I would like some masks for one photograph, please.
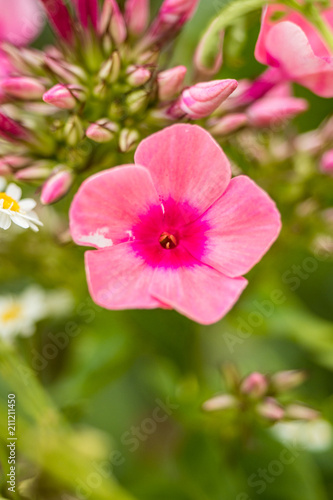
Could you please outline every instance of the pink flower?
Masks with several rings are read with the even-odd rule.
[[[333,175],[333,149],[328,151],[322,156],[320,167],[321,167],[321,171],[328,174]]]
[[[310,22],[305,19],[301,14],[282,5],[278,4],[264,8],[262,19],[262,24],[255,52],[256,57],[261,63],[269,65],[279,69],[284,79],[296,82],[308,88],[322,97],[333,97],[333,59],[332,54],[319,33]],[[333,8],[331,7],[322,14],[329,27],[333,28]]]
[[[77,244],[96,247],[98,251],[87,251],[86,256],[86,267],[89,289],[94,301],[101,306],[113,310],[139,308],[173,308],[192,319],[203,324],[213,324],[226,314],[236,302],[248,282],[243,277],[262,257],[278,236],[280,228],[280,216],[273,202],[264,191],[244,175],[231,180],[230,163],[220,147],[206,131],[195,125],[180,124],[169,127],[142,141],[136,152],[134,165],[127,165],[102,172],[91,177],[83,183],[75,197],[70,210],[70,224],[72,237]]]
[[[0,0],[0,41],[6,41],[18,46],[26,45],[36,37],[40,31],[44,23],[43,15],[38,0]]]

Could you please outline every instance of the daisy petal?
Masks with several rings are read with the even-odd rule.
[[[280,215],[274,203],[267,194],[246,176],[238,176],[231,181],[226,192],[205,214],[201,219],[194,224],[189,226],[184,237],[184,245],[190,253],[204,263],[231,277],[240,276],[247,273],[263,256],[277,238],[281,228]],[[209,228],[205,234],[207,238],[204,252],[199,255],[196,251],[196,227],[200,228],[200,224],[207,224]]]
[[[247,280],[243,278],[230,278],[223,275],[214,269],[198,263],[193,259],[193,266],[186,267],[186,266],[176,269],[168,268],[156,268],[152,283],[149,289],[150,293],[159,300],[167,304],[179,312],[202,324],[211,324],[216,322],[222,318],[232,307],[236,302],[244,289],[247,285]]]
[[[187,223],[204,213],[223,193],[229,184],[231,176],[230,164],[222,150],[209,133],[195,125],[180,124],[165,129],[143,140],[138,147],[135,156],[135,162],[148,168],[158,193],[165,201],[171,198],[183,209],[183,217]],[[193,208],[186,214],[184,207],[189,205]]]
[[[131,243],[123,243],[110,248],[94,251],[86,251],[85,258],[88,283],[90,293],[94,301],[99,305],[105,308],[114,310],[139,308],[150,309],[161,307],[161,303],[149,294],[148,288],[153,276],[153,268],[146,265],[145,261],[134,252]]]
[[[0,212],[0,228],[7,230],[11,225],[11,220],[10,216],[2,212]]]
[[[22,193],[22,191],[20,187],[13,183],[10,183],[7,188],[6,190],[6,194],[10,197],[14,199],[15,201],[19,201],[21,197]]]
[[[36,206],[36,200],[27,198],[20,201],[20,207],[23,211],[28,212],[29,212],[35,208]]]
[[[29,223],[28,221],[23,218],[25,217],[23,217],[18,214],[16,215],[11,215],[11,220],[17,225],[25,229],[29,228]]]
[[[142,167],[133,165],[129,165],[111,169],[91,177],[82,184],[72,203],[70,211],[70,224],[72,236],[75,242],[82,245],[93,246],[97,248],[110,247],[115,244],[131,240],[131,229],[140,222],[140,216],[144,215],[152,205],[158,206],[160,202],[148,170]],[[160,212],[161,221],[163,216],[161,207]]]

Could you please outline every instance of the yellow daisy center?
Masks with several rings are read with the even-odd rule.
[[[11,197],[9,196],[5,193],[0,192],[0,200],[3,200],[3,209],[9,209],[12,211],[18,212],[20,209],[18,202]]]
[[[19,318],[22,312],[22,310],[21,306],[17,304],[13,304],[1,315],[1,319],[4,323],[12,321],[14,321]]]

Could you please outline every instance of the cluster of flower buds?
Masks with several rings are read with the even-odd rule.
[[[274,423],[278,421],[289,420],[313,420],[321,416],[317,411],[301,403],[297,402],[282,403],[281,399],[285,400],[285,393],[301,385],[306,380],[306,374],[302,371],[296,370],[284,371],[269,375],[265,375],[261,373],[255,372],[244,378],[241,377],[236,368],[232,365],[226,365],[223,370],[229,393],[218,395],[209,400],[204,403],[203,408],[206,412],[227,411],[232,411],[236,414],[240,413],[244,414],[255,415],[259,420]]]
[[[212,53],[209,68],[203,54],[209,33],[200,41],[194,57],[196,81],[185,86],[186,67],[179,66],[168,69],[160,68],[161,56],[195,12],[199,0],[164,0],[156,18],[151,21],[149,0],[126,0],[123,11],[116,0],[104,0],[101,9],[98,0],[77,0],[69,3],[62,0],[41,0],[58,42],[41,50],[18,47],[8,42],[1,44],[2,54],[6,55],[7,76],[0,81],[0,175],[16,180],[38,184],[43,183],[42,203],[53,203],[66,194],[75,176],[92,168],[96,171],[123,162],[115,156],[132,151],[142,138],[174,122],[198,120],[217,137],[222,137],[243,127],[274,126],[306,109],[306,101],[291,96],[289,87],[281,83],[273,68],[252,83],[243,81],[237,90],[237,81],[230,79],[206,80],[217,74],[222,64],[223,31]],[[15,158],[12,152],[15,143]]]

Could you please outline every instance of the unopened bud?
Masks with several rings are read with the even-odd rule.
[[[328,151],[321,157],[320,167],[322,172],[328,174],[333,175],[333,149]]]
[[[43,95],[43,100],[47,103],[62,109],[72,109],[76,107],[77,102],[83,99],[85,94],[83,88],[77,85],[67,85],[57,84],[49,90]]]
[[[259,414],[260,415],[265,418],[269,420],[281,420],[285,415],[285,411],[274,398],[266,398],[263,403],[262,403],[257,406],[257,410]]]
[[[203,410],[208,411],[214,411],[225,410],[233,408],[236,408],[238,405],[238,401],[234,396],[227,394],[223,394],[210,399],[203,404]]]
[[[126,25],[122,14],[119,8],[118,4],[116,0],[105,0],[104,3],[100,21],[100,32],[103,34],[108,33],[111,37],[114,42],[118,45],[122,44],[126,40],[127,34]]]
[[[16,171],[15,177],[17,180],[24,181],[29,181],[44,180],[48,178],[50,174],[50,169],[46,167],[40,166],[33,166],[22,169],[17,172]]]
[[[71,116],[66,123],[64,128],[64,132],[65,138],[69,146],[73,147],[77,145],[83,137],[84,136],[84,132],[82,124],[80,119],[76,116]]]
[[[104,81],[111,83],[114,83],[118,78],[120,73],[121,65],[121,61],[119,53],[116,51],[114,51],[111,56],[102,66],[99,72],[99,78]]]
[[[247,395],[256,399],[263,397],[266,393],[268,388],[268,384],[267,379],[263,374],[256,372],[251,374],[242,381],[241,388],[241,392]]]
[[[314,420],[318,418],[319,418],[320,414],[319,412],[309,407],[304,406],[299,404],[291,404],[286,407],[286,417],[297,420]]]
[[[1,88],[9,95],[21,99],[40,99],[43,95],[45,91],[45,87],[41,82],[36,79],[28,77],[13,77],[11,78],[7,78],[1,81]]]
[[[289,371],[284,371],[276,373],[277,374],[272,375],[271,380],[271,384],[273,389],[279,392],[284,392],[292,389],[300,385],[305,381],[307,377],[305,372],[300,370],[287,370]]]
[[[126,24],[130,33],[136,36],[141,35],[145,30],[148,24],[149,20],[149,0],[126,0],[125,9],[125,16]]]
[[[127,80],[130,85],[134,87],[138,87],[143,85],[149,81],[151,77],[151,73],[147,68],[139,66],[140,67],[133,66],[129,66],[128,70],[127,71],[127,76],[128,74]]]
[[[120,150],[124,153],[129,151],[134,148],[137,143],[139,140],[140,136],[138,131],[137,130],[125,128],[120,133],[119,142],[119,146]]]
[[[213,135],[220,136],[226,135],[237,130],[243,126],[247,124],[248,120],[246,115],[243,113],[232,113],[225,116],[215,121],[210,130]]]
[[[178,108],[180,108],[183,113],[194,120],[204,118],[212,114],[229,96],[237,87],[237,81],[233,80],[218,80],[210,82],[203,82],[184,90],[175,107],[171,106],[169,112],[172,116],[174,110],[177,114],[179,113]],[[178,115],[173,117],[178,118]]]
[[[260,99],[250,106],[247,112],[247,114],[250,124],[256,127],[262,127],[277,126],[282,125],[284,121],[289,120],[308,109],[308,102],[304,99],[289,97],[265,97]]]
[[[25,167],[31,163],[31,159],[27,157],[23,156],[7,155],[0,159],[0,164],[8,166],[11,169],[20,169]]]
[[[111,141],[114,137],[119,128],[117,124],[106,119],[101,119],[94,123],[91,124],[86,131],[86,136],[92,140],[98,143],[103,143]]]
[[[41,198],[41,202],[45,205],[51,204],[59,200],[66,195],[70,188],[73,182],[73,176],[71,172],[67,170],[61,170],[56,173],[49,178],[44,184],[42,189]]]
[[[144,90],[138,90],[136,91],[131,93],[127,96],[126,103],[128,110],[130,114],[134,114],[142,110],[143,108],[147,103],[147,92]]]
[[[158,87],[158,93],[160,101],[165,101],[172,98],[181,91],[183,85],[187,70],[186,66],[178,66],[159,73],[157,77]]]

